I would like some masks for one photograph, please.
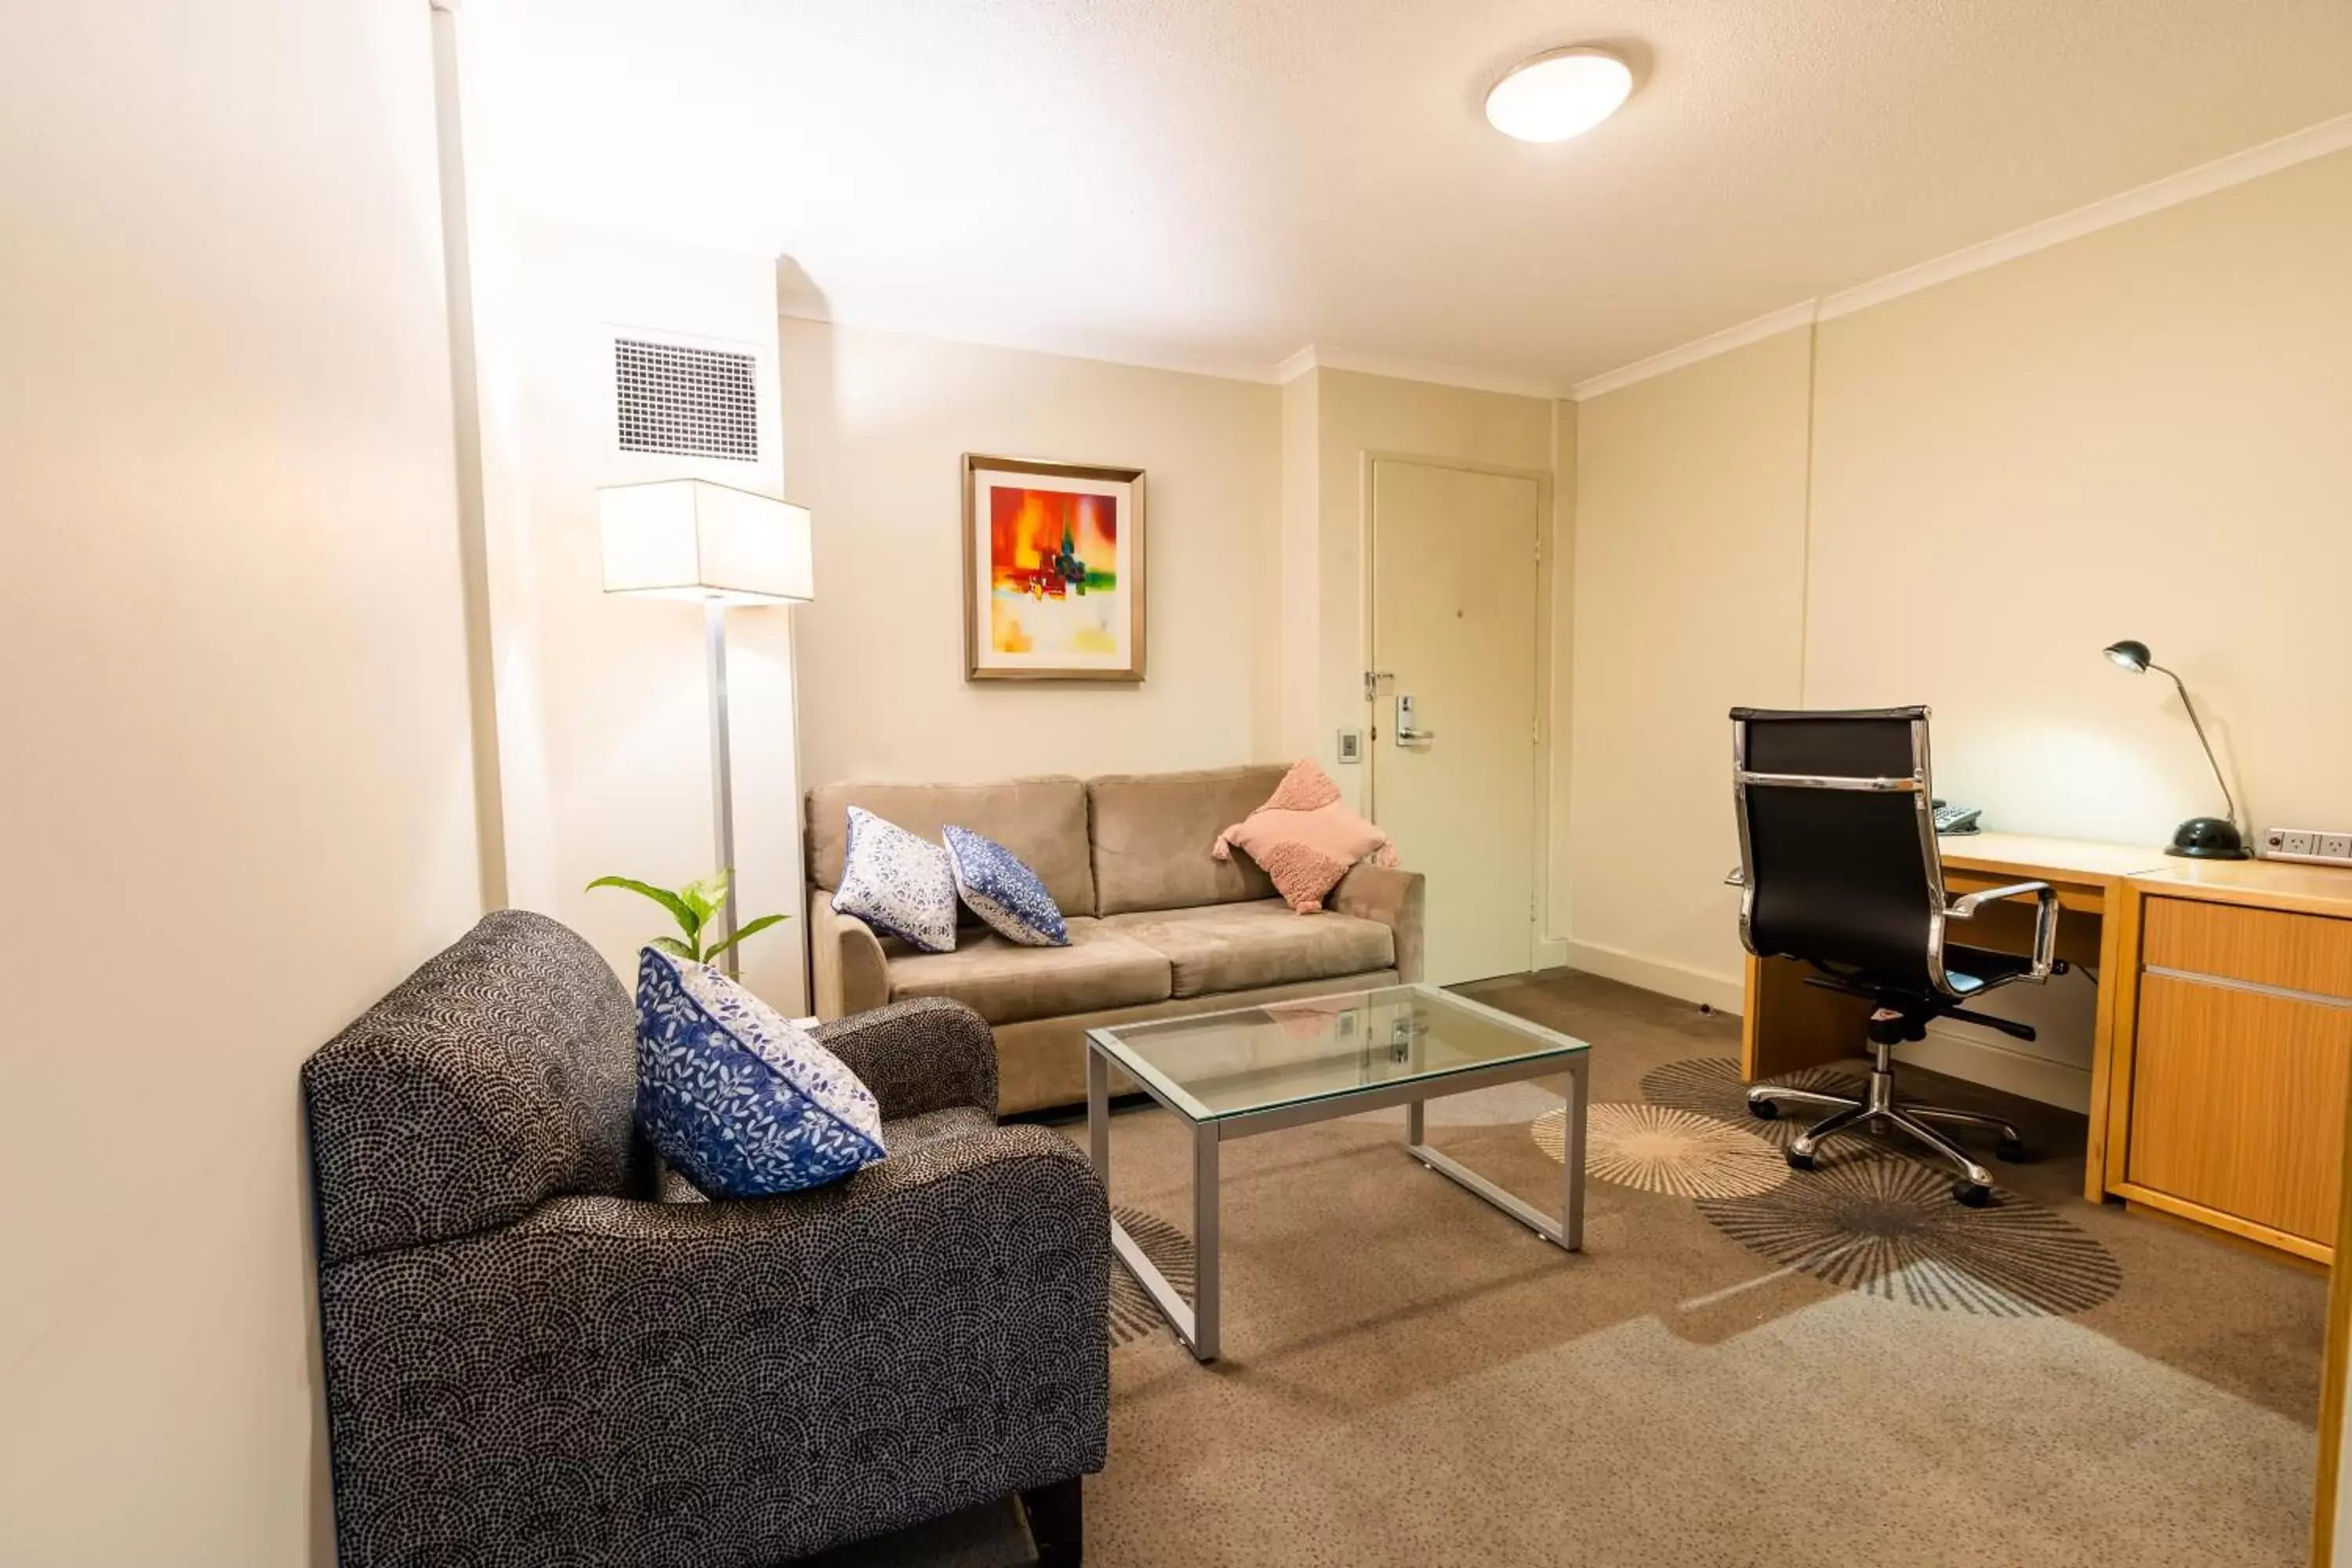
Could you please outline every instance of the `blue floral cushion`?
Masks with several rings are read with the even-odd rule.
[[[642,952],[638,987],[638,1123],[654,1149],[699,1190],[714,1199],[770,1196],[834,1182],[886,1155],[878,1103],[851,1069],[819,1043],[718,971],[647,948]]]
[[[957,894],[989,927],[1013,942],[1032,946],[1068,945],[1067,926],[1054,900],[1037,875],[1008,849],[980,834],[950,825],[942,830]]]
[[[856,806],[847,808],[847,837],[843,879],[831,902],[835,911],[854,917],[926,952],[949,952],[954,949],[957,920],[956,887],[946,850]]]

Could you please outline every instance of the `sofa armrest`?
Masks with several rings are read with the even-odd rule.
[[[929,1144],[817,1190],[754,1201],[664,1205],[599,1195],[551,1198],[514,1225],[451,1241],[369,1255],[321,1270],[321,1317],[342,1562],[369,1563],[432,1556],[644,1563],[672,1559],[685,1539],[709,1562],[776,1563],[1102,1468],[1108,1441],[1109,1231],[1103,1186],[1074,1143],[1046,1129],[1019,1126]],[[600,1505],[551,1506],[562,1487]]]
[[[914,998],[817,1026],[814,1037],[845,1063],[876,1095],[885,1118],[897,1119],[954,1106],[975,1106],[995,1116],[998,1104],[998,1063],[992,1030],[973,1009],[947,998]]]
[[[860,919],[834,911],[828,891],[812,889],[809,905],[814,973],[814,1008],[819,1018],[836,1019],[881,1006],[889,1000],[887,961],[877,933]]]
[[[1422,873],[1363,863],[1353,868],[1327,899],[1327,906],[1337,912],[1389,925],[1392,933],[1395,966],[1402,983],[1419,983],[1423,973],[1423,925],[1425,883]]]

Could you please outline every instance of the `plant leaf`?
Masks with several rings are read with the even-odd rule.
[[[678,889],[678,897],[698,915],[698,923],[707,924],[725,905],[730,877],[728,873],[722,872],[712,877],[688,883]]]
[[[705,954],[705,962],[750,936],[791,918],[788,914],[777,913],[759,917],[742,925],[733,936],[713,944]]]
[[[685,943],[677,939],[664,935],[653,938],[650,945],[661,951],[691,962],[699,962],[697,953]]]
[[[597,879],[587,885],[587,891],[602,887],[613,887],[635,892],[659,904],[669,911],[689,939],[696,938],[707,911],[699,917],[678,894],[639,880],[615,876],[607,876]]]

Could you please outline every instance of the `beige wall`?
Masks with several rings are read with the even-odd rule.
[[[2179,818],[2221,810],[2210,774],[2168,681],[2120,673],[2097,653],[2116,637],[2140,637],[2191,685],[2257,822],[2352,826],[2352,724],[2336,721],[2352,654],[2352,154],[2336,154],[1821,326],[1807,699],[1850,705],[1911,690],[1935,704],[1941,793],[1987,808],[1989,821],[2036,832],[2161,843]],[[1917,636],[1916,608],[1890,588],[1942,592],[1941,636]]]
[[[1736,703],[1790,704],[1798,699],[1803,607],[1807,345],[1802,334],[1784,334],[1578,405],[1573,621],[1574,676],[1570,769],[1570,963],[1597,973],[1727,1005],[1737,1005],[1736,896],[1720,885],[1738,852],[1728,801],[1727,710]]]
[[[634,978],[637,951],[668,921],[651,903],[618,891],[585,889],[595,876],[618,873],[671,887],[715,870],[708,678],[701,606],[603,593],[598,487],[694,474],[770,495],[786,490],[777,391],[774,262],[765,256],[684,246],[541,220],[517,220],[507,236],[507,273],[477,301],[496,333],[485,335],[486,405],[509,411],[491,447],[511,483],[493,491],[488,520],[492,637],[498,673],[499,763],[509,900],[556,917],[591,940],[625,977]],[[743,918],[801,908],[798,815],[776,805],[795,798],[792,618],[806,611],[778,606],[730,610],[728,629],[739,910]],[[760,460],[712,463],[617,449],[610,341],[614,328],[751,351],[760,363]],[[751,939],[740,952],[745,983],[777,1006],[797,1013],[804,996],[798,929]],[[819,569],[819,594],[840,588]]]
[[[1261,651],[1271,647],[1282,437],[1279,391],[1270,385],[788,320],[781,325],[788,493],[815,512],[818,602],[800,612],[803,772],[809,784],[845,778],[918,779],[1188,768],[1252,760],[1273,731]],[[965,451],[1139,467],[1147,470],[1148,679],[1142,684],[969,682],[963,678],[961,456]]]
[[[1368,728],[1373,709],[1363,698],[1367,614],[1365,553],[1368,521],[1368,458],[1377,453],[1549,473],[1552,461],[1552,405],[1548,399],[1442,385],[1358,372],[1316,369],[1300,378],[1314,380],[1316,472],[1314,514],[1318,533],[1311,597],[1304,584],[1290,603],[1314,605],[1318,730],[1298,751],[1320,759],[1351,802],[1361,802],[1361,768],[1338,765],[1337,737],[1342,728]]]
[[[1685,975],[1685,994],[1716,999],[1737,980],[1738,951],[1728,894],[1717,886],[1731,834],[1725,779],[1727,699],[1834,706],[1924,700],[1935,708],[1938,793],[1985,808],[1989,826],[2159,845],[2180,816],[2219,809],[2209,774],[2168,682],[2120,673],[2097,656],[2108,640],[2139,637],[2193,684],[2258,824],[2352,825],[2352,727],[2336,721],[2352,637],[2342,606],[2352,570],[2352,154],[2336,154],[1821,324],[1810,397],[1802,330],[1580,404],[1572,936]],[[1978,1057],[1982,1072],[2062,1101],[2086,1092],[2088,986],[2070,980],[2022,1004],[2049,1031],[2020,1061]],[[1677,837],[1664,848],[1627,829],[1635,822]],[[1634,720],[1644,693],[1655,701],[1646,742]]]
[[[11,9],[0,69],[0,426],[8,432],[6,522],[0,530],[0,725],[10,738],[1,805],[13,889],[6,928],[24,996],[0,1041],[10,1159],[0,1214],[0,1557],[13,1568],[280,1568],[328,1562],[307,1185],[296,1075],[303,1057],[476,918],[478,900],[426,7],[341,0],[268,0],[238,11],[93,1]]]
[[[1322,525],[1319,453],[1320,376],[1311,373],[1294,377],[1281,387],[1282,471],[1279,562],[1278,667],[1273,677],[1278,701],[1276,754],[1294,758],[1321,754],[1319,577]]]
[[[1574,603],[1580,448],[1576,405],[1556,400],[1551,405],[1553,510],[1546,627],[1549,664],[1546,678],[1545,793],[1546,900],[1538,967],[1549,967],[1567,961],[1564,934],[1570,930],[1570,767],[1574,707]]]

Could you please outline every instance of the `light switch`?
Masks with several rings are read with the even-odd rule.
[[[1345,730],[1339,732],[1337,760],[1342,763],[1359,763],[1361,759],[1361,731],[1354,730]]]

